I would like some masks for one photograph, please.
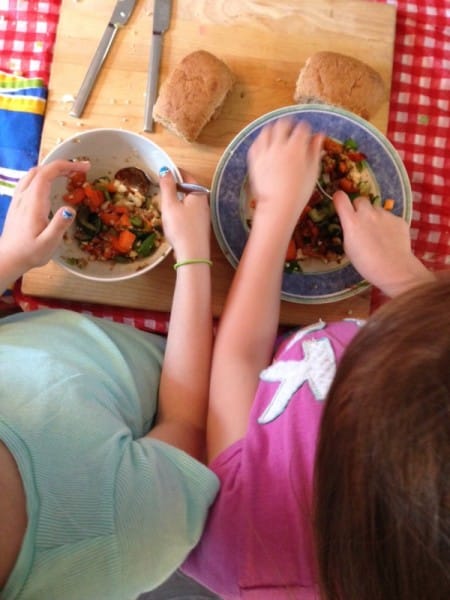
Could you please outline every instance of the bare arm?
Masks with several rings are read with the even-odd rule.
[[[149,433],[149,437],[160,439],[180,448],[200,460],[205,460],[205,437],[212,341],[211,287],[211,268],[207,263],[181,265],[177,270],[175,290],[172,304],[170,322],[159,392],[159,404],[156,425]],[[165,234],[174,247],[177,262],[195,258],[210,259],[210,223],[209,209],[206,196],[194,195],[186,196],[182,202],[177,199],[175,185],[172,174],[161,177],[162,211]]]
[[[18,184],[9,208],[2,233],[0,237],[0,293],[21,276],[29,269],[46,264],[51,257],[71,223],[74,212],[72,208],[66,207],[61,207],[49,222],[50,205],[49,195],[52,182],[56,177],[69,175],[75,171],[87,171],[90,166],[88,162],[72,163],[68,161],[59,160],[44,166],[31,169]]]
[[[257,203],[250,235],[229,292],[216,339],[212,366],[207,440],[209,460],[245,434],[250,410],[258,382],[259,372],[269,363],[278,326],[282,274],[287,247],[295,225],[312,192],[318,173],[322,136],[313,136],[305,124],[299,125],[287,120],[283,120],[265,128],[250,149],[248,161],[250,181]]]

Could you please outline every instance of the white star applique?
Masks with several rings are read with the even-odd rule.
[[[323,321],[319,321],[315,323],[301,329],[293,335],[286,346],[286,350],[290,349],[293,346],[307,335],[314,332],[324,329],[327,324]]]
[[[357,327],[361,328],[366,324],[366,320],[362,319],[354,318],[344,318],[343,321],[346,322],[354,323]]]
[[[281,382],[270,403],[258,419],[259,424],[269,423],[284,412],[292,397],[304,383],[308,383],[316,400],[324,400],[336,372],[336,360],[331,342],[326,338],[315,340],[307,340],[302,343],[304,358],[299,361],[294,360],[278,361],[261,372],[260,379],[269,382]]]

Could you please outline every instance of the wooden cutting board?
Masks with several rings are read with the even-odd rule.
[[[390,90],[396,17],[395,6],[360,0],[316,0],[308,2],[293,0],[174,0],[170,29],[164,37],[161,71],[161,81],[184,55],[196,49],[206,49],[225,60],[236,76],[236,84],[218,119],[208,124],[195,145],[185,142],[157,125],[153,133],[143,133],[145,94],[149,61],[153,6],[152,0],[139,0],[130,21],[118,34],[82,117],[78,119],[69,115],[73,100],[115,5],[115,0],[62,0],[60,17],[49,86],[49,98],[42,139],[41,156],[45,155],[57,144],[74,133],[97,127],[117,127],[134,131],[149,137],[167,151],[179,167],[188,171],[201,183],[210,187],[216,165],[225,148],[242,128],[259,116],[279,107],[293,104],[293,93],[298,72],[310,54],[325,49],[350,54],[367,62],[379,72]],[[83,301],[134,308],[169,311],[174,283],[172,260],[168,258],[150,273],[126,282],[103,284],[79,279],[52,262],[42,268],[32,270],[23,277],[22,291],[33,296]],[[350,315],[364,317],[369,313],[370,294],[366,292],[347,300],[325,305],[307,305],[282,302],[281,322],[287,324],[303,324],[318,318],[337,319]],[[217,317],[220,313],[234,272],[213,238],[213,310]],[[387,100],[371,122],[386,133],[389,106]]]

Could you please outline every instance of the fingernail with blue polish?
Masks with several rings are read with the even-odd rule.
[[[164,177],[166,175],[170,172],[170,170],[167,166],[163,166],[159,171],[159,173],[160,177]]]
[[[62,216],[63,218],[68,220],[73,218],[74,217],[74,213],[71,211],[65,208],[64,208],[62,212]]]

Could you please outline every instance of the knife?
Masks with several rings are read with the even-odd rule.
[[[137,0],[117,0],[117,2],[110,20],[105,30],[82,83],[69,115],[79,118],[82,114],[97,77],[110,49],[119,29],[126,24],[133,11]]]
[[[149,132],[153,131],[153,118],[152,113],[156,98],[159,76],[163,33],[168,29],[170,22],[172,0],[155,0],[154,4],[153,25],[153,30],[150,60],[150,68],[147,83],[144,120],[144,131]]]

